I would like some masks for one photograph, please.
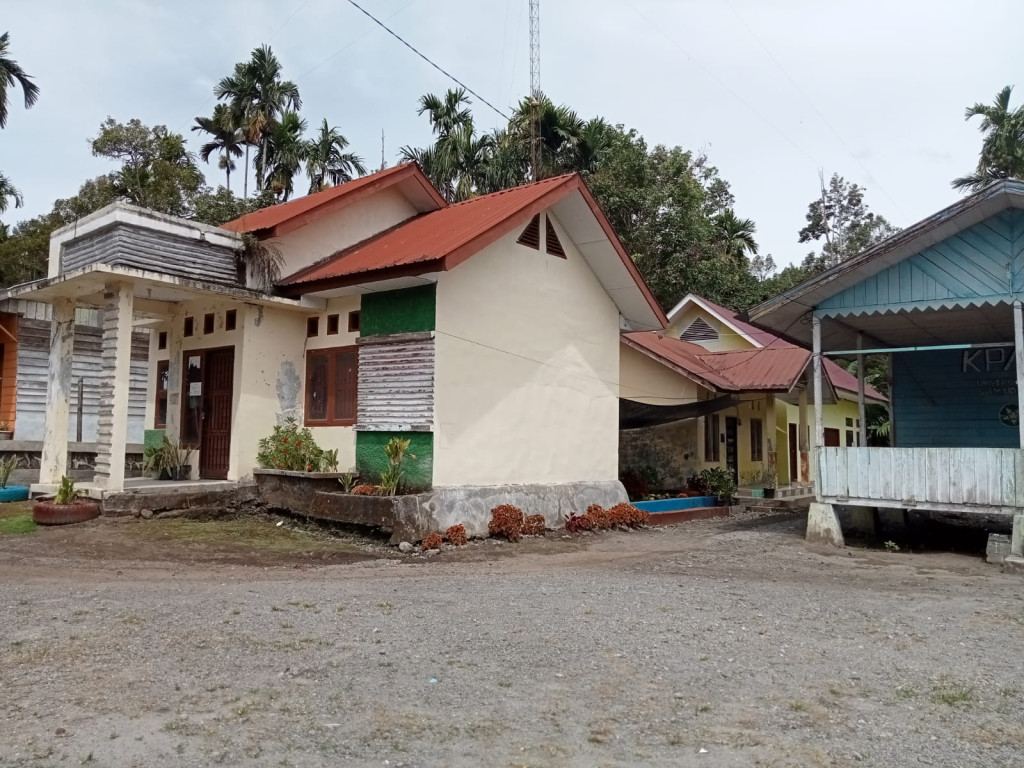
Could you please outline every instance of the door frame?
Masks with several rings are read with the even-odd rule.
[[[234,367],[236,360],[236,345],[231,344],[215,347],[181,350],[181,392],[179,408],[179,441],[181,441],[181,432],[185,423],[187,402],[188,398],[186,377],[188,372],[188,356],[201,356],[200,371],[202,388],[200,404],[200,415],[198,440],[194,443],[181,443],[198,452],[198,479],[209,479],[204,477],[203,451],[205,415],[207,384],[207,371],[206,356],[210,353],[228,351],[232,351],[232,383],[231,400],[229,408],[232,412],[229,419],[232,424],[233,432],[233,411],[235,403],[235,384]]]
[[[795,423],[789,422],[787,432],[788,440],[789,470],[790,482],[796,482],[798,477],[799,465],[798,440],[798,429]]]
[[[726,416],[724,425],[725,441],[725,452],[724,461],[726,468],[732,472],[734,481],[739,483],[739,421],[738,417],[732,416]],[[732,439],[730,449],[730,434]]]

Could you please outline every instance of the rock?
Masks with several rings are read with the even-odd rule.
[[[402,541],[398,546],[400,552],[407,554],[412,552],[414,548],[410,542],[406,541]]]
[[[427,556],[431,556],[435,555],[440,554],[441,550],[439,549],[431,549],[423,551],[425,552],[422,553]]]
[[[153,518],[154,514],[153,510],[149,509],[142,509],[140,512],[140,516],[144,519],[148,520]]]

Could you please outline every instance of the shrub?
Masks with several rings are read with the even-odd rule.
[[[367,485],[357,485],[350,490],[353,495],[364,496],[371,496],[378,495],[379,490],[377,486]]]
[[[642,527],[649,524],[649,513],[630,504],[626,503],[620,503],[611,508],[608,512],[612,525],[621,525],[631,527]]]
[[[59,486],[54,498],[54,504],[59,505],[70,505],[76,502],[81,494],[71,479],[66,476],[62,476]]]
[[[295,418],[289,418],[282,424],[275,425],[272,434],[260,440],[258,446],[257,463],[263,468],[296,471],[319,471],[324,462],[325,452],[318,447],[309,429],[300,428]],[[333,458],[336,464],[336,452]]]
[[[0,461],[0,488],[6,488],[11,475],[18,465],[18,458],[17,454],[11,454]]]
[[[526,517],[523,525],[522,532],[525,535],[544,535],[546,528],[544,515],[531,515]]]
[[[432,533],[423,539],[422,544],[422,550],[436,549],[440,549],[443,543],[442,536],[438,533]]]
[[[701,471],[700,476],[701,483],[707,490],[712,495],[719,497],[730,497],[735,493],[737,486],[732,474],[728,469],[717,467],[710,467]]]
[[[510,505],[500,505],[492,510],[492,518],[488,526],[488,531],[491,536],[502,536],[511,542],[517,541],[521,538],[524,520],[522,511],[517,507]]]
[[[592,521],[594,530],[602,530],[610,528],[614,525],[609,511],[603,509],[600,505],[595,504],[588,506],[586,516]]]
[[[638,500],[643,498],[649,493],[649,487],[646,481],[640,473],[636,470],[628,469],[620,477],[620,481],[624,487],[630,500]]]
[[[449,527],[445,533],[445,537],[453,546],[461,546],[467,544],[468,538],[464,526],[461,524],[457,524]]]
[[[379,484],[383,495],[392,496],[396,495],[403,476],[402,465],[406,458],[416,460],[416,456],[407,452],[411,444],[411,439],[404,439],[393,436],[383,448],[390,464],[381,474]]]
[[[568,532],[572,533],[592,530],[594,526],[592,519],[586,514],[578,516],[571,512],[570,515],[566,518],[565,527]]]

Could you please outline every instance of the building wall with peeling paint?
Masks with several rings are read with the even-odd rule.
[[[617,480],[618,450],[619,312],[565,232],[558,232],[568,258],[563,259],[515,243],[520,232],[513,232],[439,278],[437,293],[436,382],[434,469],[434,485],[486,485]]]

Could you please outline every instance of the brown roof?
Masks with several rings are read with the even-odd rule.
[[[245,215],[221,225],[222,228],[241,233],[274,230],[287,224],[298,225],[329,211],[348,205],[368,195],[407,180],[417,181],[425,193],[432,198],[439,208],[448,205],[415,163],[405,163],[282,204],[270,206]],[[284,234],[279,231],[266,232],[271,235]]]

